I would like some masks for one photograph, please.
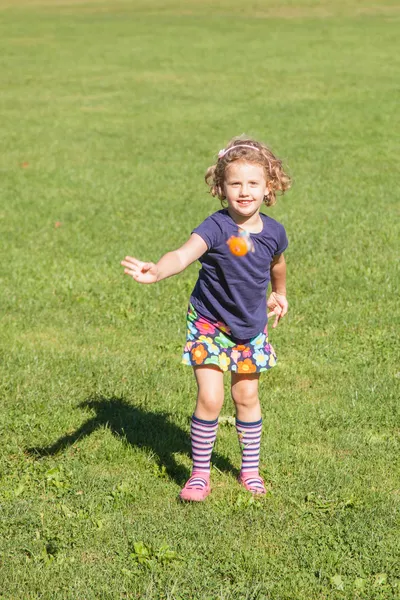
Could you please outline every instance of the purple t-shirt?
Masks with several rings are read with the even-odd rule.
[[[284,227],[279,223],[265,214],[259,213],[264,225],[261,233],[250,233],[255,252],[249,252],[244,256],[235,256],[230,252],[227,241],[232,235],[238,235],[238,227],[225,208],[206,218],[192,233],[198,234],[207,244],[208,249],[199,259],[202,266],[199,272],[199,277],[189,300],[200,314],[213,322],[222,321],[231,328],[232,337],[238,340],[248,340],[263,331],[267,322],[266,294],[270,278],[270,265],[273,257],[282,253],[287,247],[288,243]]]

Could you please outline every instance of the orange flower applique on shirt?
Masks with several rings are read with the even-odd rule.
[[[252,363],[252,361],[248,358],[247,358],[243,361],[239,361],[238,364],[238,371],[236,372],[243,374],[256,372],[256,365]]]
[[[204,348],[203,344],[200,344],[191,349],[192,360],[198,365],[199,365],[203,363],[208,354],[206,349]]]

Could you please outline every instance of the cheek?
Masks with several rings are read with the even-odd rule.
[[[224,186],[223,189],[223,193],[226,199],[227,198],[231,198],[235,197],[235,191],[233,188],[229,188],[226,186]]]

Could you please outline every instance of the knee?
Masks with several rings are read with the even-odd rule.
[[[245,408],[253,408],[259,404],[259,400],[257,390],[251,389],[244,386],[240,389],[232,389],[231,392],[233,401],[237,407],[238,406]]]
[[[219,414],[223,404],[223,396],[217,393],[199,393],[198,398],[198,406],[208,413]]]

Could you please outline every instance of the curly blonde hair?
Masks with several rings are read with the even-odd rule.
[[[223,191],[223,187],[226,167],[231,163],[240,160],[260,165],[264,168],[269,193],[264,198],[264,203],[268,206],[273,206],[276,202],[276,197],[277,193],[283,193],[291,187],[291,179],[283,168],[281,160],[277,158],[267,146],[245,135],[241,135],[233,138],[229,141],[225,148],[219,152],[217,162],[208,168],[205,175],[205,180],[210,189],[211,196],[218,196],[223,206],[225,198]]]

